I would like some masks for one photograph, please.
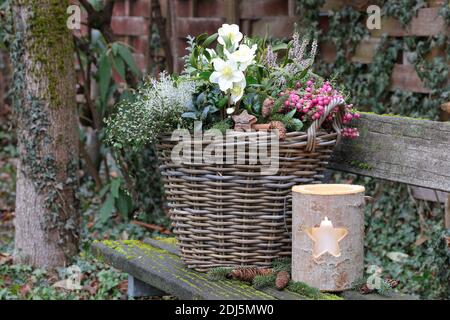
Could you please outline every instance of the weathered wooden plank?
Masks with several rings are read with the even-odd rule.
[[[240,1],[239,6],[239,14],[241,19],[258,19],[262,17],[275,16],[289,16],[289,1],[269,0],[253,0],[251,1]],[[282,21],[280,18],[279,20],[280,24]]]
[[[363,39],[358,45],[353,56],[351,57],[351,61],[353,62],[367,64],[371,63],[375,54],[377,47],[381,41],[380,38],[369,38],[367,39]]]
[[[446,192],[450,192],[450,123],[391,116],[383,116],[363,113],[361,119],[354,120],[355,127],[360,129],[360,138],[353,140],[343,139],[334,152],[329,167],[332,169],[354,173],[438,190]]]
[[[395,90],[415,92],[422,93],[428,93],[432,91],[428,88],[426,88],[417,73],[413,65],[403,64],[396,64],[393,69],[391,77],[391,81],[390,88],[391,90]]]
[[[274,296],[255,289],[249,285],[234,281],[221,281],[213,282],[208,280],[205,274],[186,269],[179,257],[161,249],[156,248],[150,245],[135,241],[108,241],[104,243],[97,242],[92,245],[93,253],[102,258],[107,263],[118,269],[125,271],[134,277],[160,290],[183,299],[236,299],[243,300],[247,299],[256,300],[271,300],[276,299]]]
[[[411,189],[412,196],[416,199],[421,200],[433,202],[445,203],[445,202],[447,198],[450,194],[440,191],[425,188],[421,187],[416,187],[412,186]]]
[[[407,27],[403,27],[399,21],[391,17],[387,18],[383,17],[381,20],[381,30],[375,30],[377,29],[371,31],[372,36],[378,37],[384,34],[395,37],[418,36],[434,36],[443,33],[448,33],[449,29],[446,25],[443,17],[438,14],[440,7],[434,7],[432,8],[425,8],[419,9],[416,17],[413,17]]]
[[[173,35],[180,38],[184,38],[188,35],[195,36],[204,33],[212,34],[216,32],[225,21],[225,18],[209,17],[175,17],[176,23],[176,34]]]
[[[270,37],[277,38],[287,38],[291,37],[294,31],[294,26],[298,21],[298,17],[291,17],[287,16],[282,19],[278,17],[268,18],[263,18],[258,20],[253,23],[252,28],[252,36],[259,36],[264,37],[266,33],[270,35]]]
[[[175,238],[146,238],[143,242],[158,248],[165,250],[170,253],[177,255],[181,254],[175,244]],[[296,293],[285,290],[284,291],[280,291],[273,289],[269,288],[265,288],[260,290],[275,297],[276,299],[285,300],[291,300],[306,299],[300,295]]]

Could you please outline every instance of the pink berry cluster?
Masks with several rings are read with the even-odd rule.
[[[352,139],[355,138],[359,137],[359,133],[357,128],[354,128],[347,127],[343,128],[341,133],[343,137]]]
[[[284,108],[283,113],[289,112],[295,108],[297,112],[296,115],[301,121],[316,120],[320,118],[324,114],[326,106],[334,99],[339,98],[343,98],[341,94],[338,90],[334,89],[330,82],[326,81],[319,87],[317,89],[312,78],[304,84],[297,82],[295,90],[287,90],[280,93],[280,96],[284,98]],[[361,116],[353,110],[353,105],[350,104],[345,107],[346,112],[342,123],[347,124],[353,119],[357,119]],[[354,138],[359,135],[356,128],[347,128],[348,130],[343,131],[343,136],[350,138]],[[336,114],[337,110],[333,110],[326,118],[326,122],[332,122]]]

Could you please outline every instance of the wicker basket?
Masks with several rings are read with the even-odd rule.
[[[344,103],[340,100],[333,100],[326,109],[324,116],[311,125],[307,132],[289,132],[284,141],[279,141],[279,169],[276,175],[261,175],[258,165],[242,164],[224,164],[220,165],[194,164],[195,151],[191,160],[177,164],[171,161],[171,150],[178,142],[171,141],[169,136],[161,138],[158,149],[166,196],[181,257],[188,267],[203,272],[213,267],[222,266],[270,266],[273,259],[291,255],[290,227],[291,223],[291,203],[290,196],[292,186],[300,184],[320,183],[328,160],[339,138],[343,112],[341,107],[333,124],[333,132],[326,132],[319,129],[326,116],[336,107]],[[237,135],[248,135],[252,134],[242,132]],[[247,151],[250,146],[246,144]]]

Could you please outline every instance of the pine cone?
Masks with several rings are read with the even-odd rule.
[[[397,287],[400,282],[397,280],[389,278],[385,278],[384,281],[392,288],[393,288]]]
[[[274,105],[274,99],[270,97],[269,97],[265,99],[262,106],[261,111],[262,116],[265,118],[269,117],[272,112]]]
[[[283,290],[288,284],[290,280],[290,274],[286,271],[282,271],[278,272],[275,282],[275,285],[278,290]]]
[[[360,291],[360,293],[363,294],[368,294],[373,292],[373,290],[368,287],[366,283],[365,283],[361,286]]]
[[[259,275],[263,276],[271,274],[274,271],[270,268],[266,268],[246,267],[240,267],[242,268],[237,268],[232,271],[231,270],[230,276],[233,280],[234,279],[247,282],[252,282],[255,277]]]
[[[277,129],[278,131],[278,135],[280,140],[284,140],[286,136],[286,132],[287,132],[286,128],[282,122],[280,121],[271,121],[270,124],[270,129]]]

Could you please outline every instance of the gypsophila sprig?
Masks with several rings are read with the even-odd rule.
[[[158,79],[148,79],[138,90],[135,94],[132,100],[126,99],[122,100],[116,107],[116,111],[111,118],[106,121],[107,127],[107,140],[115,149],[120,149],[126,146],[130,146],[137,150],[145,144],[155,142],[159,135],[168,132],[185,125],[184,120],[181,116],[185,111],[191,100],[196,87],[196,82],[188,79],[180,78],[176,81],[167,74],[163,72]]]

